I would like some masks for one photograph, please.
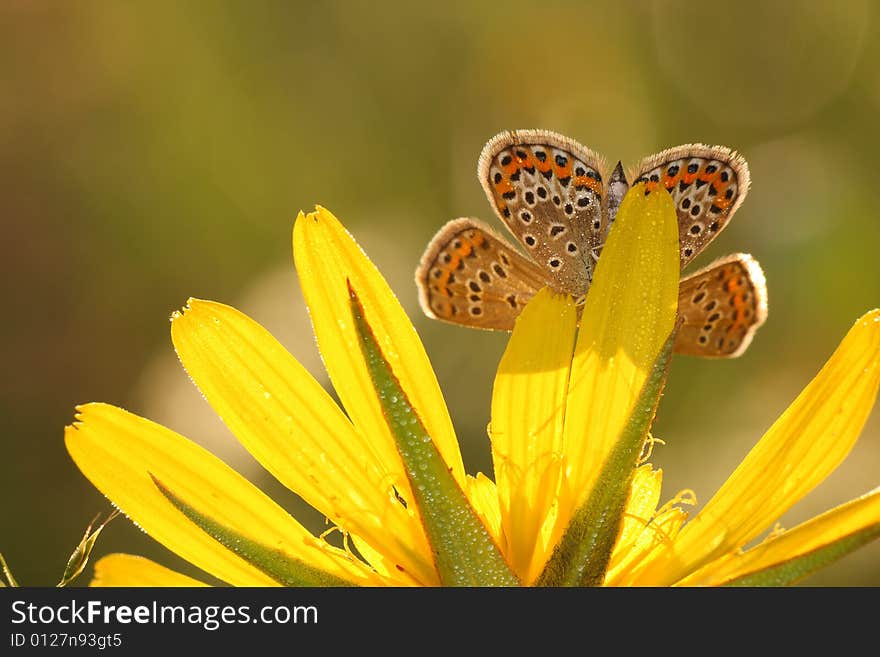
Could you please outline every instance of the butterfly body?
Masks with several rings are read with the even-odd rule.
[[[525,256],[483,222],[465,217],[447,223],[429,243],[415,276],[423,309],[431,317],[475,328],[511,330],[522,307],[544,285],[579,299],[587,293],[602,248],[622,200],[630,186],[620,162],[609,175],[604,158],[569,138],[543,129],[503,132],[489,141],[480,155],[477,174],[491,206],[525,251]],[[645,194],[663,186],[674,199],[679,226],[681,267],[685,266],[717,236],[742,202],[750,185],[746,160],[726,147],[689,144],[666,150],[644,159],[629,175],[635,183],[645,183]],[[676,352],[709,357],[731,357],[741,354],[766,316],[766,286],[759,264],[747,254],[735,254],[681,280],[679,311],[684,320],[676,344]]]

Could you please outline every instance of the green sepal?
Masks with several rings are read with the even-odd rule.
[[[447,465],[401,387],[364,316],[364,311],[357,295],[349,283],[352,314],[364,357],[387,423],[396,442],[435,561],[435,567],[443,586],[519,586],[520,582],[505,561],[498,547],[472,507],[463,491],[451,474]]]
[[[742,576],[724,583],[723,586],[738,587],[781,587],[794,585],[815,572],[827,566],[860,547],[880,537],[880,522],[843,537],[822,547],[768,568]]]
[[[540,575],[535,582],[535,586],[600,586],[603,582],[613,549],[619,535],[636,467],[656,411],[666,378],[677,331],[674,330],[663,346],[642,388],[629,418],[613,448],[607,458],[587,500],[573,515],[572,519]]]
[[[164,496],[193,523],[225,547],[283,586],[298,587],[352,587],[356,584],[309,565],[302,561],[294,558],[277,549],[266,546],[247,537],[205,515],[186,503],[159,480],[150,473],[153,482]]]

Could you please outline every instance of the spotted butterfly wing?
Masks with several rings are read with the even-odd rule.
[[[555,290],[578,297],[586,293],[591,281],[599,246],[603,243],[607,219],[603,182],[604,162],[593,152],[567,137],[545,130],[521,130],[501,133],[488,142],[481,153],[478,166],[478,176],[490,203],[504,223],[522,245],[526,253],[544,272],[544,280]]]
[[[619,163],[609,178],[603,182],[604,161],[593,152],[561,135],[540,129],[501,133],[488,142],[479,158],[478,175],[491,206],[525,249],[526,258],[484,224],[472,219],[460,219],[447,223],[430,242],[416,274],[423,309],[430,317],[477,328],[511,330],[525,303],[544,285],[579,298],[589,287],[598,258],[621,200],[630,187]],[[672,148],[643,160],[636,170],[634,182],[645,182],[647,193],[662,185],[673,197],[678,217],[682,268],[701,252],[725,226],[744,199],[750,183],[746,160],[726,147],[692,144]],[[759,264],[748,255],[736,253],[680,281],[679,312],[683,319],[674,352],[706,357],[734,357],[743,352],[766,317],[766,285]]]
[[[680,284],[678,312],[683,321],[676,338],[675,352],[702,357],[737,357],[749,346],[755,332],[765,321],[767,314],[767,294],[764,274],[757,261],[747,254],[734,254],[720,259],[703,269],[683,279]]]
[[[746,196],[750,182],[749,171],[746,161],[734,151],[722,146],[708,146],[701,144],[689,144],[668,149],[643,160],[637,169],[633,183],[645,182],[648,192],[660,185],[667,188],[673,199],[678,217],[682,268],[700,253],[725,227]]]
[[[449,221],[433,238],[426,249],[416,273],[416,281],[423,310],[429,317],[476,328],[503,330],[512,330],[517,316],[528,301],[545,283],[544,274],[540,268],[520,254],[516,249],[483,223],[468,217]]]

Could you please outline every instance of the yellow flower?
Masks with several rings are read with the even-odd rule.
[[[667,193],[643,194],[637,186],[622,205],[582,310],[569,299],[542,290],[522,313],[501,363],[494,387],[490,429],[496,480],[466,474],[448,412],[423,346],[391,290],[336,218],[323,208],[297,218],[293,239],[295,262],[320,349],[342,408],[264,328],[228,305],[192,299],[172,320],[172,340],[182,363],[201,392],[244,446],[281,482],[321,512],[347,536],[343,550],[312,534],[276,503],[206,450],[168,429],[111,405],[80,405],[75,423],[64,431],[68,452],[90,481],[151,536],[204,571],[231,585],[491,585],[788,583],[874,537],[880,526],[880,498],[872,493],[743,552],[738,551],[834,469],[853,445],[873,403],[880,378],[880,312],[859,321],[820,373],[701,512],[687,524],[681,494],[659,508],[661,473],[638,461],[665,377],[678,288],[678,241],[674,213]],[[114,553],[97,562],[93,585],[194,585],[199,582],[139,557]]]

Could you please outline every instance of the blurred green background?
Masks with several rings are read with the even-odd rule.
[[[338,215],[385,274],[422,335],[450,407],[470,472],[492,472],[486,433],[492,378],[508,336],[433,323],[421,315],[411,274],[427,241],[447,219],[470,214],[496,223],[474,173],[483,142],[503,129],[542,127],[567,134],[610,158],[630,163],[665,147],[695,141],[724,144],[742,151],[750,165],[754,185],[734,221],[692,268],[734,251],[750,252],[762,262],[769,283],[770,317],[745,356],[729,362],[676,358],[654,432],[667,441],[652,460],[664,469],[664,499],[687,487],[704,503],[827,358],[859,314],[880,305],[880,214],[877,207],[880,98],[880,6],[866,1],[687,3],[682,1],[561,3],[387,2],[4,2],[0,4],[0,166],[3,304],[0,413],[3,430],[0,547],[21,584],[53,585],[89,519],[110,505],[74,467],[61,440],[78,402],[107,401],[152,418],[206,445],[278,498],[317,532],[326,525],[251,463],[179,368],[170,343],[168,316],[193,296],[231,303],[261,321],[325,383],[291,260],[290,229],[297,212],[320,203]],[[836,472],[780,521],[786,528],[880,485],[880,412],[875,410],[855,450]],[[808,580],[811,585],[880,585],[880,545],[874,543]],[[113,522],[98,543],[97,556],[118,550],[139,553],[194,574],[193,569],[121,518]]]

